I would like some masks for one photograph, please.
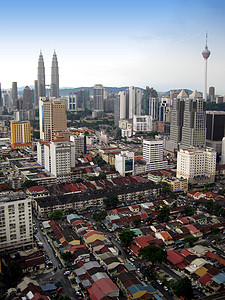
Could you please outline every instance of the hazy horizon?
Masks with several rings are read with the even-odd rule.
[[[31,86],[37,77],[37,66],[40,50],[42,50],[45,66],[46,84],[50,84],[51,61],[55,49],[59,65],[59,79],[60,87],[85,87],[100,83],[104,86],[136,86],[144,88],[148,86],[153,87],[158,91],[165,91],[184,87],[188,89],[202,91],[204,90],[204,61],[201,54],[205,46],[205,35],[208,31],[208,47],[211,52],[208,62],[208,86],[214,86],[217,94],[225,94],[225,58],[224,54],[225,44],[225,22],[224,18],[225,6],[225,0],[198,0],[163,0],[157,1],[149,0],[112,2],[98,1],[87,1],[83,3],[70,0],[58,3],[41,0],[37,3],[22,1],[2,2],[1,7],[2,12],[0,22],[2,44],[0,50],[0,81],[3,89],[9,89],[15,80],[19,86]]]

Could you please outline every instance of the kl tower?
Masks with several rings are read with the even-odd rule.
[[[206,43],[205,48],[202,52],[202,55],[205,61],[205,80],[204,93],[203,98],[204,96],[205,101],[207,101],[207,61],[211,53],[208,49],[207,42],[207,33],[206,36]]]

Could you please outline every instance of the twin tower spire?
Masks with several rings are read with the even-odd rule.
[[[51,73],[51,80],[50,93],[50,97],[54,97],[59,98],[59,71],[57,57],[55,51],[54,51],[52,60]],[[44,60],[43,58],[42,51],[40,51],[40,53],[38,63],[38,97],[46,97],[46,93],[45,74]]]

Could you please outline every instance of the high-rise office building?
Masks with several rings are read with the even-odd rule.
[[[225,164],[225,137],[224,136],[222,140],[222,144],[221,159],[221,164]]]
[[[27,86],[26,86],[23,91],[23,96],[22,109],[27,110],[32,109],[32,94],[30,88]]]
[[[114,101],[114,124],[115,126],[119,126],[120,114],[120,98],[119,94],[117,95],[116,96],[116,97]]]
[[[142,101],[143,108],[142,106],[143,114],[145,115],[149,115],[150,113],[150,109],[149,107],[150,103],[149,99],[152,98],[158,98],[158,95],[155,89],[153,88],[149,88],[147,85],[146,88],[143,93],[143,103]]]
[[[119,95],[120,103],[120,115],[119,119],[126,119],[128,117],[127,110],[127,103],[128,93],[125,91],[120,91],[118,95]]]
[[[38,89],[38,80],[34,80],[34,106],[35,108],[38,107],[39,102]]]
[[[16,101],[18,98],[18,97],[17,82],[12,82],[12,105],[15,106],[16,105]]]
[[[54,51],[52,60],[51,75],[51,87],[50,96],[52,97],[59,98],[59,71],[57,57],[55,51]]]
[[[46,96],[45,81],[45,72],[44,61],[43,56],[41,51],[40,53],[38,63],[38,97],[44,97]]]
[[[96,84],[94,87],[94,91],[93,89],[94,95],[94,110],[103,112],[104,107],[103,105],[104,93],[104,89],[103,85],[99,84]]]
[[[2,94],[2,105],[4,108],[8,108],[10,105],[10,93],[7,91],[3,91]]]
[[[24,198],[15,197],[4,195],[0,196],[0,218],[1,222],[0,239],[0,252],[2,253],[11,250],[16,251],[14,250],[19,248],[23,249],[33,245],[32,215],[31,200],[27,198],[23,197]]]
[[[133,118],[133,115],[135,115],[135,88],[136,87],[133,86],[129,87],[129,113],[128,118],[131,119]]]
[[[154,120],[158,120],[159,116],[159,100],[160,99],[151,97],[150,99],[149,97],[149,113],[148,113],[152,118]]]
[[[39,103],[39,119],[40,135],[40,139],[46,141],[51,141],[53,138],[53,131],[58,130],[66,130],[67,128],[66,104],[63,104],[59,101],[49,101],[45,99],[47,98],[40,98]]]
[[[10,125],[11,129],[11,148],[14,149],[23,149],[27,147],[32,147],[31,136],[30,121],[21,121],[19,122],[11,121]]]
[[[77,95],[77,108],[80,110],[88,109],[91,110],[90,97],[90,91],[85,89],[80,89],[82,90],[78,90]]]
[[[2,96],[1,83],[0,84],[0,107],[4,106],[3,105],[2,100]]]
[[[211,147],[220,154],[222,150],[222,140],[225,135],[225,112],[223,111],[206,111],[206,146]]]
[[[177,148],[178,144],[181,143],[182,135],[183,120],[184,106],[184,98],[188,98],[188,94],[183,90],[177,95],[177,97],[173,99],[172,104],[172,114],[170,130],[170,137],[171,141],[175,144],[175,148]]]
[[[206,143],[206,102],[200,94],[195,90],[189,97],[184,99],[184,115],[182,133],[182,139],[181,144],[185,147],[205,147]]]
[[[215,87],[211,86],[209,88],[209,98],[211,102],[213,102],[215,98]]]
[[[142,93],[140,89],[137,89],[135,93],[135,114],[139,116],[141,115],[142,97]]]

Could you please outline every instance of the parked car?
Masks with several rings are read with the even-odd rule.
[[[60,262],[58,265],[59,269],[62,269],[62,264]]]
[[[70,275],[70,271],[65,271],[64,274],[64,276],[66,276]]]

